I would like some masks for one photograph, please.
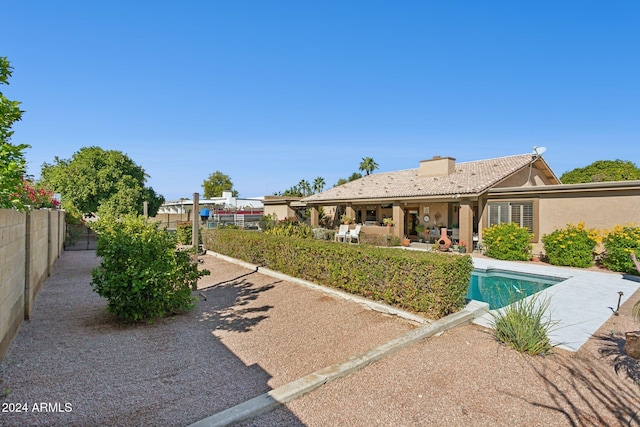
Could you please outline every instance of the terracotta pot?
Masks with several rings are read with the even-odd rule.
[[[450,247],[452,243],[450,239],[448,238],[447,233],[447,229],[448,228],[445,227],[441,228],[441,235],[438,241],[440,251],[447,251]]]
[[[405,246],[409,246],[410,244],[410,239],[403,239],[402,243],[404,247]]]

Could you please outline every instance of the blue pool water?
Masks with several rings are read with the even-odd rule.
[[[503,270],[494,269],[488,270],[474,269],[472,273],[468,289],[467,299],[472,299],[489,303],[491,310],[503,307],[515,301],[541,291],[549,287],[566,279],[557,277],[514,272]]]

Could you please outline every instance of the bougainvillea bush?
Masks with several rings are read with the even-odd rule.
[[[23,178],[22,183],[15,195],[15,197],[19,199],[21,204],[25,206],[28,206],[32,209],[50,208],[55,209],[59,207],[60,205],[59,201],[55,198],[53,192],[29,180]]]

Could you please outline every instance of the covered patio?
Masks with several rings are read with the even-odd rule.
[[[488,192],[494,188],[511,187],[542,187],[560,182],[541,156],[536,153],[531,153],[484,160],[456,163],[454,158],[436,156],[431,159],[421,161],[418,168],[372,174],[300,200],[310,211],[310,221],[313,228],[320,225],[320,207],[325,211],[327,206],[334,206],[334,223],[342,213],[353,219],[354,223],[362,225],[361,233],[370,234],[393,235],[402,238],[406,236],[411,240],[433,242],[437,240],[445,228],[449,238],[455,243],[464,241],[471,250],[481,238],[482,228],[490,222],[515,221],[522,223],[532,214],[531,210],[515,209],[487,210]],[[389,227],[383,221],[390,217],[394,224]],[[489,215],[498,216],[489,222]]]

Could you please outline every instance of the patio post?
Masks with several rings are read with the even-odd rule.
[[[350,203],[349,203],[346,205],[346,209],[345,214],[355,220],[356,215],[355,214],[355,209],[354,209],[352,204]]]
[[[311,206],[310,215],[310,224],[312,228],[317,228],[319,225],[319,211],[317,206]]]
[[[464,241],[466,244],[469,252],[473,251],[472,250],[473,242],[473,212],[470,200],[461,200],[459,206],[459,223],[460,241]]]
[[[392,210],[394,226],[393,229],[395,235],[401,238],[404,236],[405,229],[404,222],[404,212],[399,202],[394,202],[393,205]]]

